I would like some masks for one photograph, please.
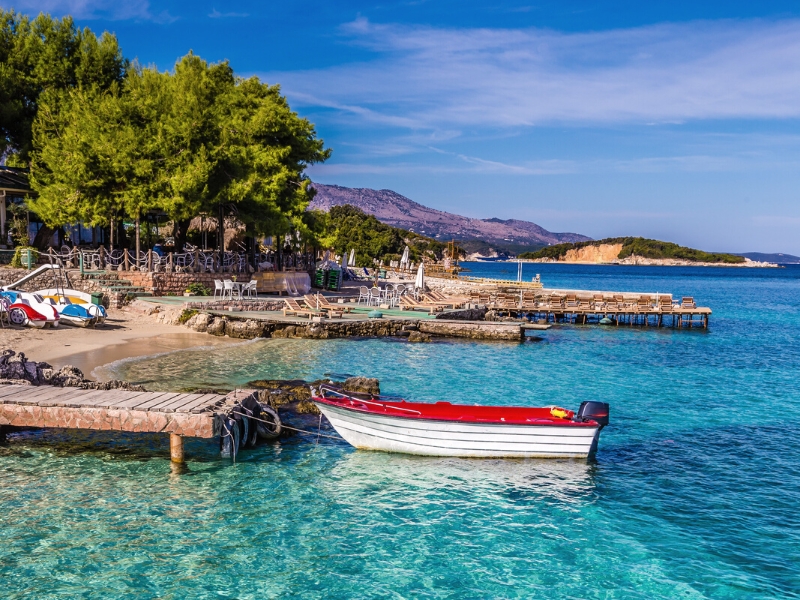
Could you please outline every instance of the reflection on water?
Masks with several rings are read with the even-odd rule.
[[[186,351],[110,364],[105,373],[146,383],[150,389],[231,388],[259,378],[314,379],[333,373],[379,377],[383,391],[419,400],[455,400],[474,403],[563,405],[574,409],[584,398],[611,402],[611,426],[603,431],[596,463],[569,461],[436,459],[357,451],[342,442],[301,435],[241,453],[235,465],[219,459],[215,441],[187,440],[188,473],[171,473],[166,436],[33,432],[12,436],[0,450],[0,571],[4,597],[191,598],[727,598],[798,597],[800,553],[800,462],[790,418],[800,410],[800,270],[701,270],[540,266],[562,274],[559,284],[598,289],[668,290],[701,298],[715,310],[708,333],[635,328],[557,327],[544,333],[542,343],[496,344],[450,341],[417,345],[395,340],[260,340],[224,348]]]
[[[468,459],[408,456],[368,451],[357,451],[344,454],[329,471],[330,478],[337,483],[332,490],[342,482],[347,482],[348,494],[353,488],[380,489],[380,495],[392,501],[402,492],[404,502],[416,503],[433,493],[461,493],[481,495],[495,494],[551,500],[572,504],[591,500],[594,490],[592,478],[594,466],[585,460],[537,460],[533,459],[515,460]]]

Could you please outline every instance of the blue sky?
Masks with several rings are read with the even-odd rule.
[[[281,84],[293,107],[316,124],[319,134],[334,151],[331,160],[308,171],[317,182],[392,189],[426,205],[471,216],[530,219],[553,231],[575,231],[595,238],[639,234],[710,250],[800,253],[800,4],[791,2],[531,2],[504,0],[488,3],[445,1],[375,2],[256,2],[108,0],[0,0],[0,6],[31,13],[73,14],[81,25],[117,33],[126,55],[165,70],[190,49],[210,61],[228,59],[239,74]]]

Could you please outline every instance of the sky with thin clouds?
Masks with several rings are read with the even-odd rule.
[[[314,181],[348,186],[392,189],[426,205],[470,216],[530,219],[553,231],[573,231],[597,238],[628,235],[655,237],[709,250],[800,253],[800,5],[791,1],[709,2],[558,1],[474,3],[456,0],[395,2],[249,2],[113,0],[0,0],[0,6],[30,13],[72,14],[81,26],[116,32],[126,55],[165,70],[190,49],[209,61],[229,60],[238,74],[280,84],[294,109],[311,120],[334,154],[329,162],[308,169]]]

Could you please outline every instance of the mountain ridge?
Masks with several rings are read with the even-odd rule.
[[[534,248],[560,243],[592,240],[587,236],[569,232],[551,232],[533,222],[514,219],[476,219],[427,207],[391,190],[376,190],[369,188],[349,188],[341,186],[313,183],[316,193],[308,209],[328,211],[334,206],[350,204],[390,225],[444,241],[452,239],[461,241],[478,240],[501,246],[510,245]]]

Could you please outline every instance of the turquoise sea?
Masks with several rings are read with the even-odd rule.
[[[800,268],[766,269],[614,267],[525,265],[526,280],[540,272],[547,287],[688,294],[714,310],[708,331],[560,325],[521,344],[448,341],[417,345],[395,340],[260,340],[213,351],[185,351],[113,364],[96,373],[139,381],[153,389],[235,386],[256,378],[317,378],[329,373],[380,377],[383,391],[421,400],[576,406],[585,398],[611,402],[612,425],[602,433],[596,461],[472,460],[425,458],[356,451],[340,441],[304,435],[242,453],[236,465],[217,458],[215,444],[199,440],[188,443],[189,473],[171,473],[165,436],[124,436],[50,431],[12,436],[0,450],[0,581],[6,598],[800,598],[800,455],[796,423],[800,408]],[[516,277],[516,264],[472,264],[472,275]]]

